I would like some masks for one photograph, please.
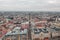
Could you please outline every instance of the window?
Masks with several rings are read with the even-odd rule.
[[[44,33],[48,33],[47,29],[42,29]]]
[[[17,31],[12,31],[12,33],[15,33]]]
[[[34,29],[34,34],[39,34],[40,33],[39,29]]]

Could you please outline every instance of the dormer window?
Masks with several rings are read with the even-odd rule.
[[[12,31],[12,33],[15,33],[17,31]]]

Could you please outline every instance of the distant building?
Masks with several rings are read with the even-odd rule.
[[[50,37],[50,33],[47,29],[43,28],[36,28],[34,29],[33,29],[31,33],[32,34],[31,37],[32,35],[32,40],[45,40],[43,39],[47,38],[49,39]]]
[[[15,28],[11,31],[6,34],[3,38],[2,40],[28,40],[28,38],[27,29],[21,30],[20,31],[20,27],[17,27]],[[24,38],[24,36],[25,36],[25,37]]]

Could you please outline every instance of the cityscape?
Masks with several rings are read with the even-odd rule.
[[[23,12],[0,12],[0,40],[60,40],[60,12],[25,12],[21,11]]]

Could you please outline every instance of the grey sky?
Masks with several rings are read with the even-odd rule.
[[[0,0],[0,11],[60,11],[60,0]]]

